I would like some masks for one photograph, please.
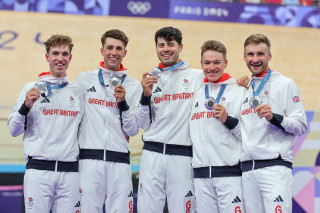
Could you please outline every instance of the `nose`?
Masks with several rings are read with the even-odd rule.
[[[112,55],[116,54],[116,49],[114,47],[111,51],[111,54],[114,54]]]
[[[260,58],[256,55],[253,55],[253,59],[252,57],[253,62],[257,62],[259,59]]]
[[[214,69],[214,63],[210,63],[209,66],[210,71],[211,70]]]
[[[166,53],[167,51],[168,53],[169,49],[168,45],[164,45],[163,49]]]
[[[63,55],[61,54],[58,55],[58,60],[63,60]]]

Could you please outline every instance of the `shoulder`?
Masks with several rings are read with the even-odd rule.
[[[25,93],[31,89],[31,88],[35,87],[36,82],[30,82],[25,85],[24,86],[22,90],[22,92],[26,92]]]
[[[205,85],[202,86],[198,89],[195,91],[196,96],[198,97],[203,95],[204,93],[205,95]]]
[[[273,72],[270,78],[272,84],[276,84],[280,86],[282,86],[295,85],[295,84],[294,80],[288,77],[287,77],[276,71],[273,71]]]
[[[123,84],[123,85],[125,88],[128,87],[133,87],[131,88],[136,87],[140,87],[141,85],[141,83],[137,80],[129,76],[127,76]]]
[[[191,72],[189,73],[195,75],[200,76],[204,76],[203,71],[200,69],[188,68],[188,72]]]
[[[86,78],[91,77],[97,76],[98,72],[98,70],[93,70],[95,71],[88,71],[80,73],[78,77],[77,81],[80,80],[82,80]]]

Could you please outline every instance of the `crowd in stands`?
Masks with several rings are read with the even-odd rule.
[[[320,0],[201,0],[204,1],[214,1],[227,2],[234,3],[238,2],[243,3],[264,4],[268,4],[287,5],[292,5],[311,6],[320,6]]]
[[[318,6],[320,5],[320,1],[318,0],[240,0],[240,2],[247,3],[255,3],[260,4],[258,3],[267,4],[273,4],[290,5],[296,5],[309,6],[313,6],[317,5]]]

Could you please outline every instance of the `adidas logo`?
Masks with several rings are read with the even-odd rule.
[[[158,86],[153,93],[161,92],[162,91]]]
[[[195,106],[195,108],[198,107],[198,101]]]
[[[80,201],[78,201],[76,205],[73,207],[80,207],[81,203],[80,205]]]
[[[283,202],[283,200],[281,196],[280,195],[273,201],[276,202]]]
[[[131,191],[128,196],[129,197],[133,197],[133,191]]]
[[[241,201],[239,197],[237,195],[236,198],[231,202],[234,203],[240,203]]]
[[[248,98],[247,97],[243,103],[244,104],[248,102]]]
[[[189,197],[193,196],[192,192],[190,190],[185,197]]]
[[[45,98],[39,103],[50,103],[49,99],[47,97],[43,97]]]
[[[93,87],[88,89],[87,91],[92,92],[96,92],[96,90],[94,86]]]

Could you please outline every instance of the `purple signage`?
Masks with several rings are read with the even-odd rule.
[[[244,6],[243,4],[239,4],[233,3],[234,4],[226,3],[215,2],[187,1],[182,1],[172,0],[170,6],[170,11],[169,18],[176,19],[202,20],[227,22],[231,20],[236,20],[239,16]]]
[[[33,12],[33,11],[45,13],[50,12],[58,13],[77,14],[83,14],[104,15],[108,15],[109,9],[109,0],[97,0],[93,1],[87,0],[22,0],[24,1],[18,0],[0,0],[0,10],[28,11]]]
[[[201,20],[212,21],[227,22],[250,23],[270,25],[276,25],[296,27],[305,27],[320,28],[320,7],[289,6],[267,5],[244,4],[236,3],[206,2],[192,1],[185,1],[171,0],[169,18],[176,19]]]
[[[120,0],[122,1],[116,0],[110,0],[110,8],[109,15],[122,16],[128,16],[147,17],[164,18],[168,18],[169,10],[169,0],[140,0],[142,1],[136,0]]]
[[[23,212],[23,189],[22,185],[17,185],[19,186],[0,186],[0,212]]]

